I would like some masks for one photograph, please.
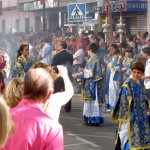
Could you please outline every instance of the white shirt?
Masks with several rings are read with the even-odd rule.
[[[29,53],[32,53],[33,46],[30,44],[29,45]]]
[[[142,46],[141,47],[141,53],[143,53],[142,50],[143,49],[149,46],[146,44]]]
[[[36,54],[35,50],[31,44],[29,44],[29,57],[34,63],[36,60],[36,55],[35,52]]]
[[[48,100],[46,105],[45,106],[46,108],[45,113],[53,119],[53,120],[58,122],[59,120],[60,111],[62,106],[66,104],[70,99],[72,96],[73,95],[69,95],[68,92],[64,91],[65,92],[59,92],[51,95],[51,98]]]
[[[146,62],[145,72],[145,76],[150,76],[150,57]],[[145,79],[144,82],[146,89],[150,89],[150,79]]]
[[[73,65],[78,64],[82,64],[84,60],[84,50],[82,49],[78,49],[73,56],[74,61],[73,64]]]
[[[41,62],[47,64],[47,65],[51,65],[52,61],[52,57],[53,47],[47,43],[46,43],[43,48],[42,50],[42,54],[41,55],[42,59]]]
[[[142,45],[138,45],[137,47],[139,55],[141,52],[142,54],[141,49],[142,51]]]

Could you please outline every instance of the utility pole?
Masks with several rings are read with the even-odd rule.
[[[76,22],[76,36],[80,35],[79,34],[78,32],[79,30],[79,22]]]

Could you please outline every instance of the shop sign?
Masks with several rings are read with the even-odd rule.
[[[86,21],[84,21],[90,24],[98,24],[98,20],[94,19],[86,19]]]
[[[148,5],[147,1],[128,1],[126,5],[126,11],[130,12],[133,11],[133,12],[138,11],[142,11],[147,12]]]
[[[148,8],[148,2],[146,1],[127,1],[123,0],[125,1],[113,1],[109,2],[111,3],[111,8],[112,12],[120,12],[120,3],[122,3],[123,11],[126,12],[147,12]],[[104,5],[100,13],[104,13],[105,11],[105,7]]]

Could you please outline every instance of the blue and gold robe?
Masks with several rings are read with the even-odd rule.
[[[32,64],[32,62],[30,58],[29,57],[25,58],[22,54],[17,60],[14,67],[12,74],[12,78],[19,77],[24,77],[25,73],[31,68]]]
[[[147,101],[144,84],[142,80],[139,81],[139,82],[132,80],[134,79],[129,78],[123,85],[121,89],[117,103],[112,113],[112,118],[114,122],[119,122],[120,126],[122,122],[126,122],[128,125],[128,137],[130,150],[137,150],[146,149],[150,149],[150,128],[148,119],[147,114],[147,106],[146,99]],[[118,130],[119,133],[120,129],[120,127]]]
[[[133,63],[134,63],[134,59],[132,58],[124,58],[122,63],[122,67],[125,67],[126,69],[127,70],[123,71],[122,76],[122,82],[123,84],[126,80],[127,79],[128,79],[131,74],[131,69],[130,68]]]
[[[115,94],[114,93],[117,93],[115,89],[114,91],[113,89],[113,94],[110,94],[110,82],[114,82],[118,81],[119,77],[118,78],[118,74],[115,73],[117,72],[116,69],[118,66],[118,60],[119,56],[118,55],[114,55],[112,56],[107,58],[107,61],[110,63],[108,64],[107,65],[106,80],[104,90],[106,102],[106,109],[108,109],[112,110],[114,108],[114,104],[112,107],[112,103],[115,103],[116,102],[116,98],[114,99],[115,98],[111,99],[113,98],[110,99],[110,96],[113,95],[117,95]],[[113,76],[113,79],[111,79],[111,76]]]
[[[94,55],[94,56],[90,58],[86,65],[85,69],[90,71],[92,76],[91,77],[87,79],[83,78],[83,82],[82,86],[83,86],[82,94],[82,98],[84,101],[84,106],[83,110],[84,122],[86,124],[97,125],[102,124],[104,123],[103,112],[103,106],[102,106],[104,102],[103,99],[102,81],[102,77],[101,68],[99,63],[99,59],[97,55]]]
[[[106,81],[104,89],[104,93],[107,94],[108,94],[109,88],[110,75],[111,73],[115,73],[116,71],[115,67],[119,66],[118,65],[118,60],[119,56],[117,55],[113,55],[115,56],[108,57],[106,58],[109,63],[107,66],[106,77]]]
[[[100,64],[104,64],[104,52],[106,49],[105,43],[104,45],[100,46],[98,52],[98,54],[97,54],[99,58]]]
[[[97,55],[94,55],[93,57],[89,59],[86,65],[85,69],[90,70],[93,76],[89,79],[84,79],[83,82],[82,99],[85,100],[95,100],[96,98],[96,91],[97,90],[98,100],[99,105],[102,105],[103,104],[103,100],[102,83],[102,75],[101,68],[99,63],[99,59]],[[97,84],[97,88],[96,88],[96,84]],[[94,89],[95,89],[96,89],[95,91]]]

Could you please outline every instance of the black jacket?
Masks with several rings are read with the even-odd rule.
[[[52,66],[62,65],[69,66],[67,65],[68,63],[70,67],[68,68],[67,66],[68,74],[69,76],[72,81],[72,77],[71,73],[72,75],[71,68],[70,68],[73,64],[73,56],[65,50],[62,50],[61,52],[55,55],[52,61]],[[60,77],[56,79],[54,85],[54,93],[60,92],[65,90],[63,78],[61,77]],[[58,70],[55,66],[55,69],[54,69],[57,74],[58,72]]]
[[[73,63],[73,56],[65,50],[62,50],[61,52],[55,55],[52,61],[52,66],[62,65],[66,65],[68,62],[72,67]]]

